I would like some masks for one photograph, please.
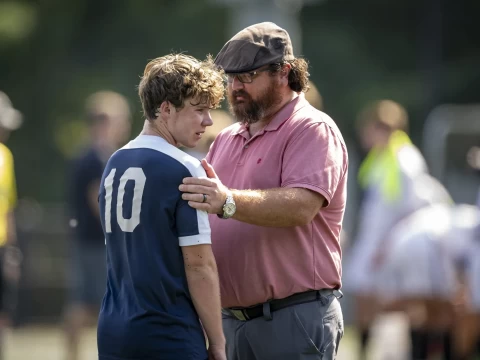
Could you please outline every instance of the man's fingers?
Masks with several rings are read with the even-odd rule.
[[[202,159],[201,163],[207,174],[208,178],[218,178],[218,177],[215,172],[214,168],[208,163],[206,159]]]
[[[210,187],[199,185],[179,185],[179,190],[185,193],[204,194],[212,194],[213,189]]]
[[[210,208],[210,206],[208,203],[204,203],[192,201],[189,201],[188,204],[189,206],[198,210],[202,210],[208,212]]]
[[[214,182],[211,182],[213,181],[209,179],[204,177],[187,177],[183,179],[183,184],[190,184],[208,186],[213,186]]]
[[[203,199],[204,199],[203,194],[185,193],[183,194],[182,195],[182,199],[184,200],[196,202],[202,203],[204,202]],[[209,195],[208,197],[208,194],[205,202],[208,202]]]

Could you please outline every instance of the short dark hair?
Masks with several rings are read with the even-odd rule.
[[[213,59],[209,55],[205,61],[200,61],[191,56],[180,54],[170,54],[165,56],[157,58],[149,62],[146,67],[142,78],[138,87],[138,92],[142,105],[144,116],[151,121],[157,118],[160,105],[165,101],[172,103],[177,110],[183,108],[185,100],[189,98],[197,98],[200,104],[205,104],[212,108],[217,108],[224,97],[224,83],[223,72],[213,63]]]

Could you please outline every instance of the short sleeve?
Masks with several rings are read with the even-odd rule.
[[[100,182],[103,172],[103,164],[97,157],[91,156],[86,158],[85,158],[77,169],[77,173],[76,176],[82,177],[83,182],[82,186],[87,189],[89,185],[95,182]]]
[[[195,209],[189,206],[187,201],[180,199],[177,205],[175,216],[176,225],[178,233],[180,246],[188,246],[204,244],[211,244],[211,233],[208,216],[207,212]],[[197,159],[190,161],[185,161],[184,163],[193,177],[206,177],[205,171]]]
[[[87,189],[92,183],[101,181],[103,170],[103,165],[99,159],[92,154],[88,154],[87,156],[83,156],[75,160],[72,165],[71,176],[72,189],[71,189],[74,193],[86,194]]]
[[[194,209],[188,205],[188,202],[184,200],[180,200],[176,210],[176,222],[179,239],[179,246],[188,246],[204,244],[211,244],[211,232],[207,212]]]
[[[330,203],[339,183],[346,173],[348,159],[346,149],[340,136],[328,125],[323,123],[311,123],[295,137],[291,141],[287,146],[284,154],[282,168],[282,187],[299,188],[305,188],[321,194]]]

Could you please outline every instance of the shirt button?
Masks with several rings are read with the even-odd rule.
[[[248,149],[249,147],[249,145],[245,145],[244,148],[244,149]]]

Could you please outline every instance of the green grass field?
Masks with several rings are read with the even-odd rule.
[[[39,360],[63,360],[64,358],[62,334],[60,328],[50,327],[29,326],[15,329],[8,332],[5,339],[4,360],[28,360],[32,359]],[[86,330],[82,340],[80,360],[92,360],[97,358],[96,337],[96,333],[94,328],[90,328]],[[352,331],[347,331],[341,345],[341,353],[338,360],[355,360],[354,354],[356,349]]]
[[[51,327],[29,326],[8,331],[5,339],[4,360],[65,360],[63,349],[63,336],[60,328]],[[406,346],[406,342],[404,323],[398,319],[389,319],[379,324],[374,331],[374,337],[371,348],[370,355],[370,360],[403,360],[407,359],[405,350]],[[347,327],[341,343],[337,360],[357,360],[358,344],[355,331],[351,328]],[[96,336],[95,328],[90,328],[85,331],[83,338],[82,337],[80,360],[92,360],[97,359]]]

